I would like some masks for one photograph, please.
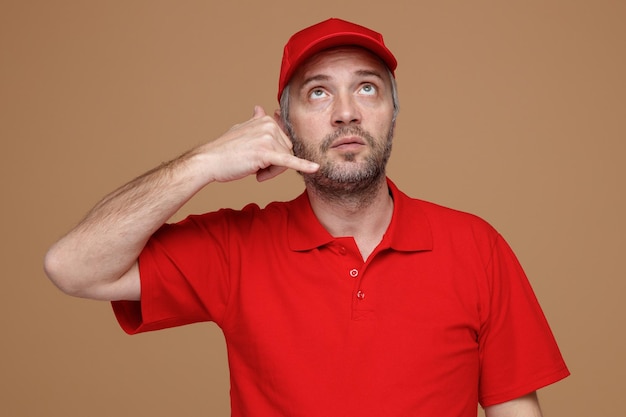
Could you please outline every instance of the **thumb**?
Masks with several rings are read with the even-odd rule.
[[[264,117],[266,114],[264,110],[261,106],[255,104],[253,114],[253,119]]]

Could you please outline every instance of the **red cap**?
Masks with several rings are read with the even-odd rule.
[[[336,18],[331,18],[295,33],[289,40],[284,49],[279,81],[278,96],[279,102],[282,93],[296,69],[308,58],[316,53],[329,48],[340,46],[359,46],[367,49],[382,59],[393,74],[397,66],[397,61],[391,52],[385,45],[381,34],[362,26]]]

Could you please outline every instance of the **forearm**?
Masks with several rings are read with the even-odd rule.
[[[196,148],[182,156],[147,173],[115,191],[99,202],[77,226],[50,248],[45,259],[45,270],[53,282],[66,293],[84,297],[102,299],[118,299],[129,296],[136,299],[139,295],[139,274],[136,265],[137,258],[151,235],[197,192],[206,185],[214,181],[224,182],[236,180],[255,174],[259,180],[269,179],[289,169],[305,172],[313,172],[320,168],[318,164],[295,157],[292,153],[292,145],[273,118],[265,115],[262,108],[256,107],[252,119],[233,127],[219,138]]]
[[[53,282],[66,293],[78,296],[100,298],[94,290],[117,280],[133,266],[149,237],[201,188],[209,181],[201,176],[198,167],[199,163],[197,154],[188,153],[141,176],[118,189],[101,200],[77,226],[50,248],[45,259],[45,270]]]

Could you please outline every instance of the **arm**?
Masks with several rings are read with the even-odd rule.
[[[94,207],[80,223],[50,248],[45,257],[44,268],[50,279],[63,291],[71,295],[104,300],[138,300],[140,296],[139,274],[137,264],[137,259],[150,236],[196,193],[210,182],[233,181],[255,173],[259,181],[270,179],[290,168],[304,172],[314,172],[319,165],[292,156],[290,141],[282,131],[274,119],[268,117],[260,107],[256,107],[252,119],[235,126],[219,138],[192,150],[178,158],[148,172],[108,195]]]
[[[516,399],[503,403],[490,406],[485,408],[485,416],[488,417],[543,417],[542,416],[536,392],[532,392],[532,393]]]

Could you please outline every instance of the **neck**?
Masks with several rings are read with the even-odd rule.
[[[313,211],[321,223],[333,237],[353,237],[365,260],[370,255],[381,240],[391,220],[393,212],[393,200],[390,195],[386,181],[384,177],[370,188],[367,193],[361,192],[357,193],[329,194],[318,188],[307,184],[307,190]]]

